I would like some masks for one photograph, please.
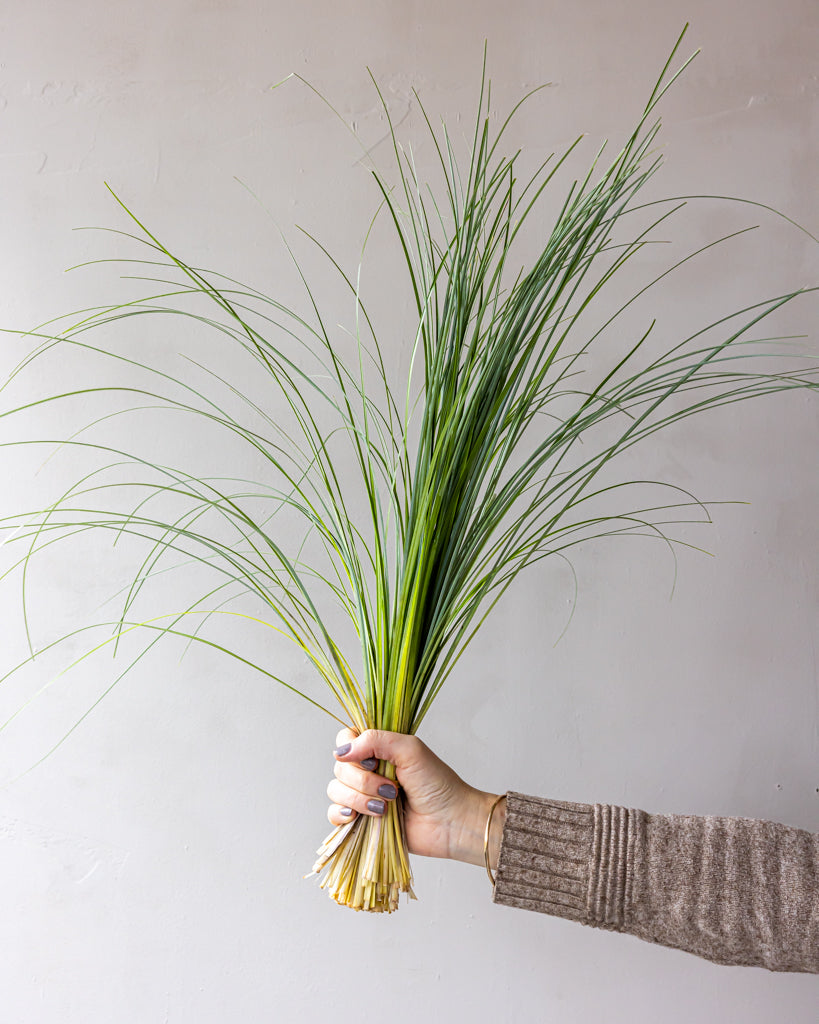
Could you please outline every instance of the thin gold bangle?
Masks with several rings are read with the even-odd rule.
[[[505,793],[496,798],[491,807],[487,818],[484,835],[484,858],[487,874],[494,889],[495,883],[495,877],[493,876],[490,864],[489,843],[491,824],[495,810],[500,802],[505,798]]]

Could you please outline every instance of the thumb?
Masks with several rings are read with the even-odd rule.
[[[397,768],[408,767],[417,759],[419,742],[416,737],[382,730],[367,730],[357,736],[348,731],[338,735],[337,740],[343,740],[334,751],[335,758],[342,762],[360,762],[372,758],[390,762]]]

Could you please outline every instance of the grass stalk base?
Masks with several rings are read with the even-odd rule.
[[[412,878],[399,801],[390,801],[383,817],[358,816],[353,822],[335,828],[317,851],[318,857],[311,874],[319,874],[327,869],[320,884],[337,903],[355,910],[391,913],[398,908],[400,893],[405,892],[411,900],[416,898],[412,888]]]

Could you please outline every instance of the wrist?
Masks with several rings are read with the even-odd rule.
[[[493,870],[497,867],[503,829],[506,817],[506,799],[499,800],[499,794],[472,790],[468,802],[450,846],[449,857],[462,862],[485,866],[485,850],[486,828],[490,813],[492,814],[487,846],[490,865]]]

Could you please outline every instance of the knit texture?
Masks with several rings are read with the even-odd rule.
[[[497,903],[559,916],[597,927],[620,931],[725,964],[761,966],[772,970],[819,972],[819,835],[771,822],[746,819],[657,815],[615,806],[568,803],[509,793],[494,898]]]

